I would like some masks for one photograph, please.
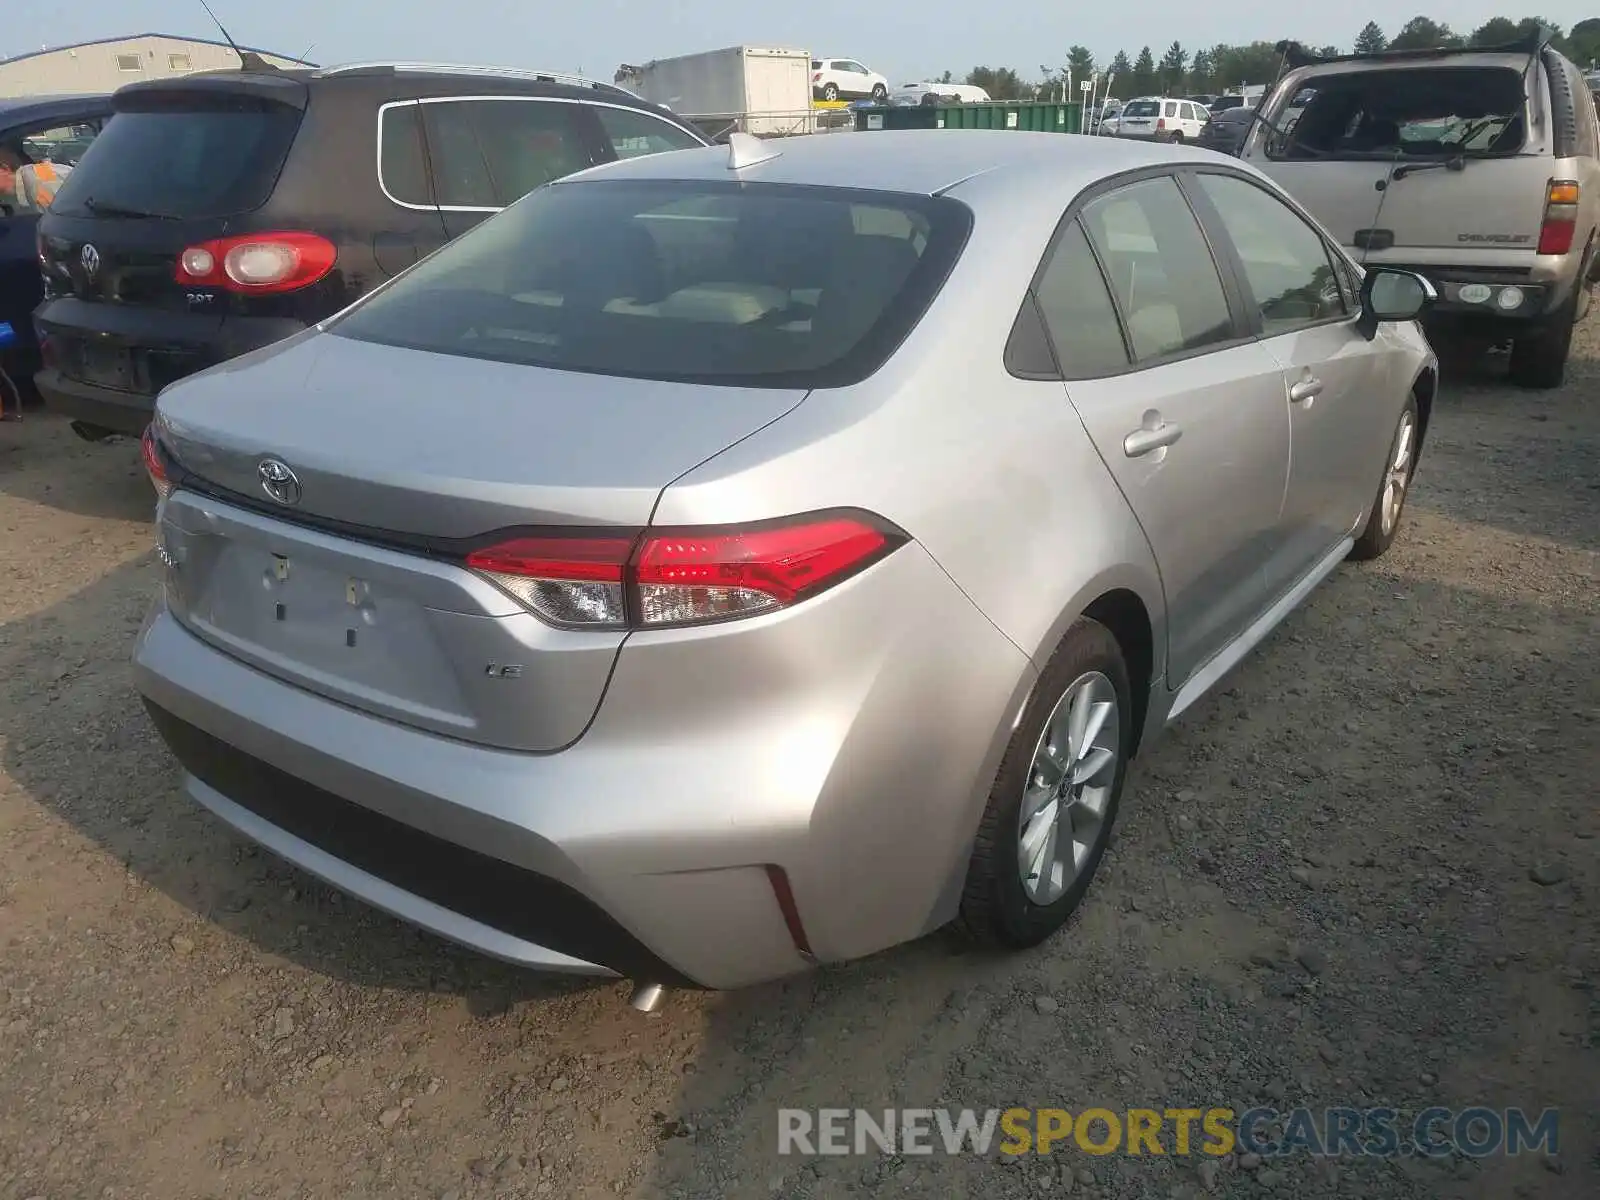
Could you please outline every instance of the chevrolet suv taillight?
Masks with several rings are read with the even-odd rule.
[[[337,249],[331,241],[311,232],[279,231],[216,239],[190,246],[179,255],[175,273],[177,283],[187,286],[217,287],[240,294],[282,293],[298,290],[318,282],[332,270],[337,258]]]
[[[739,527],[651,528],[640,533],[567,531],[511,537],[467,554],[465,563],[549,624],[568,629],[645,629],[707,624],[773,612],[800,603],[878,562],[909,539],[903,532],[871,514],[846,509]]]
[[[1580,190],[1579,183],[1569,180],[1552,180],[1547,187],[1547,194],[1537,251],[1540,255],[1562,255],[1570,252],[1575,236]]]

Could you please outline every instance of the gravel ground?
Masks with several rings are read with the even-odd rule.
[[[1345,569],[1133,770],[1117,844],[1073,931],[1009,961],[956,954],[939,939],[788,983],[728,996],[674,995],[649,1018],[627,1008],[625,988],[535,979],[445,945],[349,901],[245,844],[188,803],[129,685],[128,649],[153,585],[149,492],[131,443],[87,447],[47,416],[0,428],[0,1125],[0,1197],[653,1197],[897,1195],[963,1197],[1600,1197],[1600,827],[1600,689],[1595,673],[1600,601],[1600,331],[1589,323],[1567,388],[1544,396],[1509,390],[1493,362],[1458,367],[1439,405],[1401,542],[1381,563]],[[1260,1104],[1560,1107],[1558,1157],[1265,1164],[1062,1154],[1015,1163],[973,1158],[778,1158],[778,1106],[1251,1106]]]

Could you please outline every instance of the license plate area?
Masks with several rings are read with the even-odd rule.
[[[413,600],[386,591],[369,579],[318,561],[314,554],[276,553],[235,542],[225,545],[213,576],[209,612],[219,629],[255,642],[262,648],[344,676],[359,678],[373,673],[369,664],[395,650],[394,640],[422,632],[423,613]]]
[[[137,381],[131,352],[125,347],[87,339],[79,343],[71,365],[71,373],[83,382],[120,391],[137,391]]]

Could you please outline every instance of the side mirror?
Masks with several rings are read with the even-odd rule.
[[[1417,320],[1437,298],[1437,291],[1426,278],[1413,272],[1383,268],[1369,268],[1363,280],[1360,293],[1361,308],[1360,327],[1365,337],[1372,339],[1382,322]]]

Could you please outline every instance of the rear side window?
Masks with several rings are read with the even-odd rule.
[[[522,196],[554,180],[593,165],[573,120],[574,105],[517,98],[487,98],[423,103],[422,109],[438,204],[446,207],[493,210],[508,206]]]
[[[69,177],[56,197],[55,212],[83,215],[91,211],[104,215],[123,213],[185,219],[232,216],[257,209],[269,199],[298,130],[301,114],[298,109],[245,97],[223,98],[152,93],[140,99],[149,109],[117,112],[95,142],[95,149]]]
[[[650,114],[623,108],[596,106],[595,111],[619,159],[625,159],[650,154],[703,146],[703,142],[687,132]]]
[[[379,166],[380,184],[391,199],[403,204],[430,207],[433,202],[429,192],[425,161],[423,156],[420,106],[413,102],[383,109],[380,114],[379,135]]]
[[[1054,346],[1062,372],[1068,378],[1086,378],[1117,373],[1128,366],[1128,357],[1117,315],[1103,276],[1080,224],[1075,219],[1066,227],[1036,287],[1038,306]]]
[[[596,180],[548,187],[449,244],[390,286],[355,307],[333,327],[340,336],[443,353],[579,371],[716,384],[792,387],[840,386],[875,371],[926,311],[966,241],[972,214],[956,200],[841,189],[693,181]]]
[[[1110,277],[1110,283],[1127,326],[1136,361],[1146,362],[1232,339],[1232,317],[1217,268],[1199,224],[1174,180],[1163,177],[1134,183],[1094,200],[1084,209],[1082,220]]]

